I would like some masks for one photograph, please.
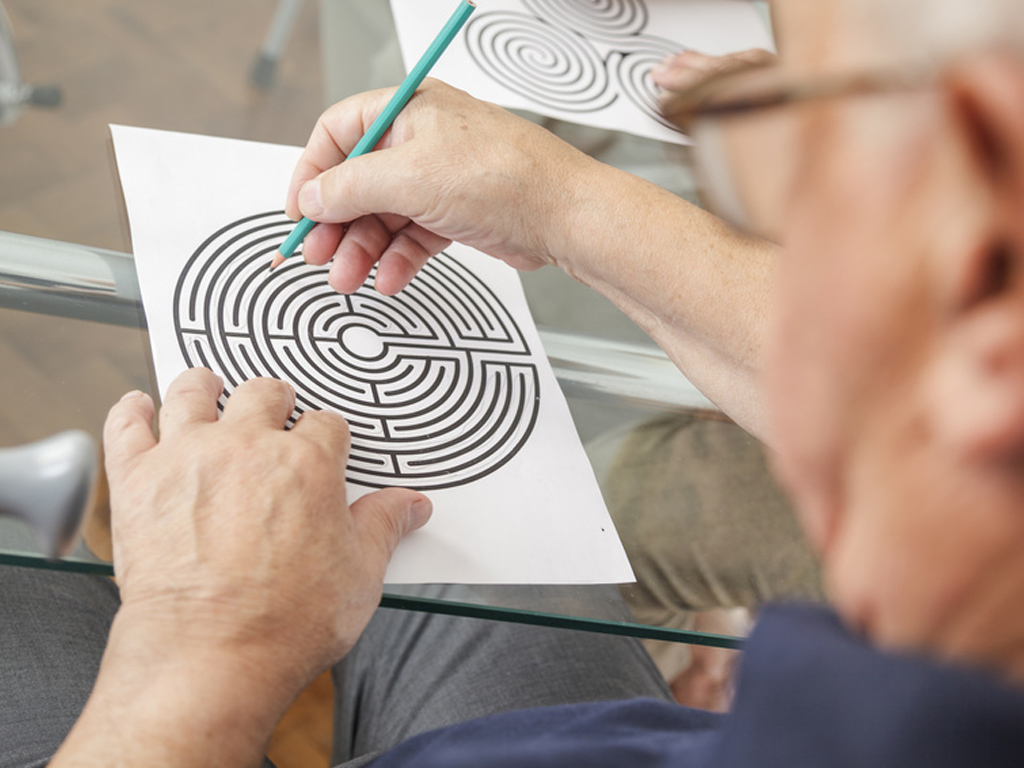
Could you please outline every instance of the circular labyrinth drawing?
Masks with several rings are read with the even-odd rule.
[[[610,37],[616,39],[637,34],[643,31],[648,22],[648,12],[644,0],[523,0],[524,6],[539,17],[568,30],[595,37]]]
[[[175,291],[175,326],[182,354],[190,366],[207,366],[224,376],[226,396],[245,379],[267,375],[290,382],[297,390],[297,404],[291,423],[305,411],[327,409],[339,412],[349,421],[353,438],[347,479],[370,488],[397,485],[426,490],[458,486],[488,475],[509,461],[528,440],[539,411],[539,376],[529,348],[515,320],[490,289],[456,259],[444,253],[434,258],[398,297],[384,297],[372,289],[372,276],[354,296],[337,295],[326,283],[327,267],[313,267],[293,258],[271,273],[268,260],[294,225],[282,212],[269,212],[235,221],[208,238],[187,261]]]
[[[613,52],[608,65],[613,69],[619,89],[631,102],[647,116],[672,129],[677,131],[680,129],[662,115],[659,105],[660,91],[651,78],[651,70],[668,56],[679,53],[684,49],[680,44],[654,36],[636,36],[626,41],[621,41],[620,50]]]
[[[495,81],[512,91],[545,106],[571,112],[588,112],[604,109],[617,98],[601,55],[584,37],[529,15],[511,12],[490,12],[471,20],[465,29],[467,48],[477,65]]]

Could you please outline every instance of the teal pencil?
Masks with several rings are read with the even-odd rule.
[[[459,6],[420,59],[407,76],[389,102],[346,159],[357,157],[373,149],[411,98],[429,72],[443,53],[458,34],[477,6],[470,0],[462,0]],[[292,255],[317,223],[303,217],[286,239],[275,255],[271,267],[273,269]]]

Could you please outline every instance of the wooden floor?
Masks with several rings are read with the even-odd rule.
[[[323,106],[317,2],[306,2],[280,67],[276,86],[263,93],[248,83],[248,71],[269,24],[277,0],[5,0],[14,27],[23,77],[28,83],[60,85],[65,99],[57,110],[26,110],[14,125],[0,128],[0,229],[130,252],[130,242],[110,146],[108,124],[118,123],[291,144],[303,144]],[[143,339],[137,331],[0,309],[0,446],[16,444],[74,426],[98,434],[107,408],[126,390],[151,388]],[[283,768],[326,765],[329,751],[330,680],[322,677],[277,732],[270,755]]]

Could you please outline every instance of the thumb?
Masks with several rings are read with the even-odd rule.
[[[673,91],[683,91],[696,85],[706,78],[714,69],[718,59],[695,51],[686,51],[668,57],[650,71],[654,84],[663,89]]]
[[[131,461],[138,455],[154,447],[156,443],[152,427],[155,410],[152,398],[141,392],[135,391],[127,394],[110,410],[105,423],[103,437],[108,477],[112,483],[116,483]]]
[[[408,165],[402,161],[402,146],[382,149],[347,160],[326,170],[304,184],[298,191],[298,207],[303,216],[320,223],[346,223],[363,216],[387,212],[407,216],[406,208],[417,201],[409,198],[419,186],[417,178],[409,178]],[[421,201],[420,208],[427,208],[432,201]]]
[[[359,538],[389,559],[401,539],[407,534],[425,525],[432,513],[432,503],[427,497],[420,493],[406,489],[396,488],[386,488],[359,498],[350,508]]]

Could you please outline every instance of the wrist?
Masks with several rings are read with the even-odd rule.
[[[586,156],[570,170],[562,197],[563,203],[552,218],[550,244],[551,262],[578,280],[599,289],[611,276],[606,273],[629,272],[649,259],[646,252],[647,240],[666,236],[676,223],[666,215],[675,204],[682,201],[643,179]]]
[[[75,764],[89,764],[89,754],[120,754],[125,765],[141,755],[145,764],[260,765],[274,725],[305,683],[293,673],[276,666],[250,644],[225,642],[214,633],[180,632],[165,621],[157,621],[129,612],[118,614],[113,623],[97,681],[83,714],[52,765],[59,766],[64,758]]]
[[[229,677],[242,681],[251,692],[261,694],[261,699],[287,698],[296,694],[319,670],[304,662],[307,655],[299,642],[289,647],[279,627],[265,628],[226,618],[230,611],[211,606],[209,610],[184,609],[168,600],[156,605],[123,605],[113,623],[105,654],[127,663],[143,663],[156,669],[167,668],[188,672],[216,667],[221,677]]]
[[[544,236],[542,259],[548,264],[559,268],[575,277],[581,254],[597,255],[591,248],[601,242],[602,234],[591,226],[592,219],[601,217],[594,214],[594,205],[605,209],[604,198],[617,195],[610,175],[615,169],[575,150],[570,162],[564,163],[554,181],[557,192],[547,189],[538,191],[538,199],[549,202],[543,209]],[[604,219],[610,227],[615,225],[612,220]]]

